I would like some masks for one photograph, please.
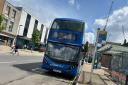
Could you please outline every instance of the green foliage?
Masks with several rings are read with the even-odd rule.
[[[5,29],[5,27],[3,23],[3,19],[5,18],[1,15],[0,16],[0,32]]]
[[[88,40],[84,46],[84,52],[88,52],[89,44]]]
[[[40,33],[41,35],[40,31],[39,31],[36,29],[35,29],[32,35],[32,42],[34,42],[36,44],[40,42]]]

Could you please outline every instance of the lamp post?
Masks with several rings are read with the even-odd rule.
[[[95,59],[97,55],[96,52],[97,54],[97,47],[99,35],[100,28],[98,28],[96,32],[97,32],[96,35],[96,37],[95,48],[92,60],[92,64],[91,69],[90,78],[88,83],[91,84],[92,84],[92,80],[93,70],[94,69],[93,66],[94,68]]]

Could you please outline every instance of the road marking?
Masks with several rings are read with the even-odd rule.
[[[0,61],[0,64],[16,63],[17,61]],[[23,60],[23,61],[21,61],[21,62],[36,62],[36,60]],[[19,62],[20,62],[20,61]]]
[[[32,71],[36,71],[40,69],[41,68],[36,68],[32,69]]]
[[[13,61],[9,62],[0,62],[0,64],[12,63],[16,62],[17,61]]]

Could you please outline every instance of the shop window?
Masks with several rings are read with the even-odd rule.
[[[13,10],[12,13],[12,18],[15,19],[16,14],[16,10]]]
[[[13,27],[14,23],[14,22],[11,21],[9,25],[9,27],[8,31],[11,32],[12,32]]]
[[[5,27],[6,28],[7,28],[8,20],[9,19],[5,19],[4,18],[3,23]]]
[[[11,7],[7,6],[5,12],[5,14],[9,16]]]

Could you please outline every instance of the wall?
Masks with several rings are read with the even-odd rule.
[[[17,30],[19,21],[18,16],[19,18],[19,10],[18,10],[12,5],[8,2],[6,1],[4,5],[3,14],[6,20],[7,18],[8,20],[7,26],[5,31],[4,29],[4,33],[5,32],[15,35],[17,34]],[[11,33],[9,30],[8,32],[9,28],[10,21],[14,22],[13,28]],[[9,6],[11,8],[10,11],[9,15],[6,14],[6,7]],[[14,9],[16,12],[15,18],[12,18],[12,13]]]
[[[6,0],[0,0],[0,14],[2,14],[5,1]]]
[[[45,36],[47,40],[48,37],[49,31],[49,29],[48,28],[44,26],[42,34],[41,43],[45,43],[46,41],[45,40]]]
[[[28,13],[24,10],[22,9],[20,18],[19,29],[20,27],[19,31],[20,29],[19,34],[21,36],[23,36],[24,29],[27,16]],[[28,29],[27,38],[32,38],[32,34],[34,29],[35,20],[36,20],[30,13],[31,17],[30,22]],[[41,27],[41,23],[39,21],[38,24],[37,28],[40,32]],[[20,26],[21,25],[23,26]]]
[[[40,32],[41,28],[41,23],[39,21],[38,24],[37,28]]]
[[[32,38],[32,35],[34,27],[35,20],[32,16],[31,18],[30,25],[29,25],[27,37],[30,38]]]
[[[21,12],[21,14],[19,23],[18,30],[19,28],[18,33],[20,36],[23,36],[24,29],[25,25],[26,17],[27,17],[27,13],[23,10],[21,10],[20,14]],[[23,26],[20,26],[21,25]]]
[[[108,54],[103,54],[102,57],[101,63],[103,67],[110,68],[111,64],[111,62],[112,56]]]

